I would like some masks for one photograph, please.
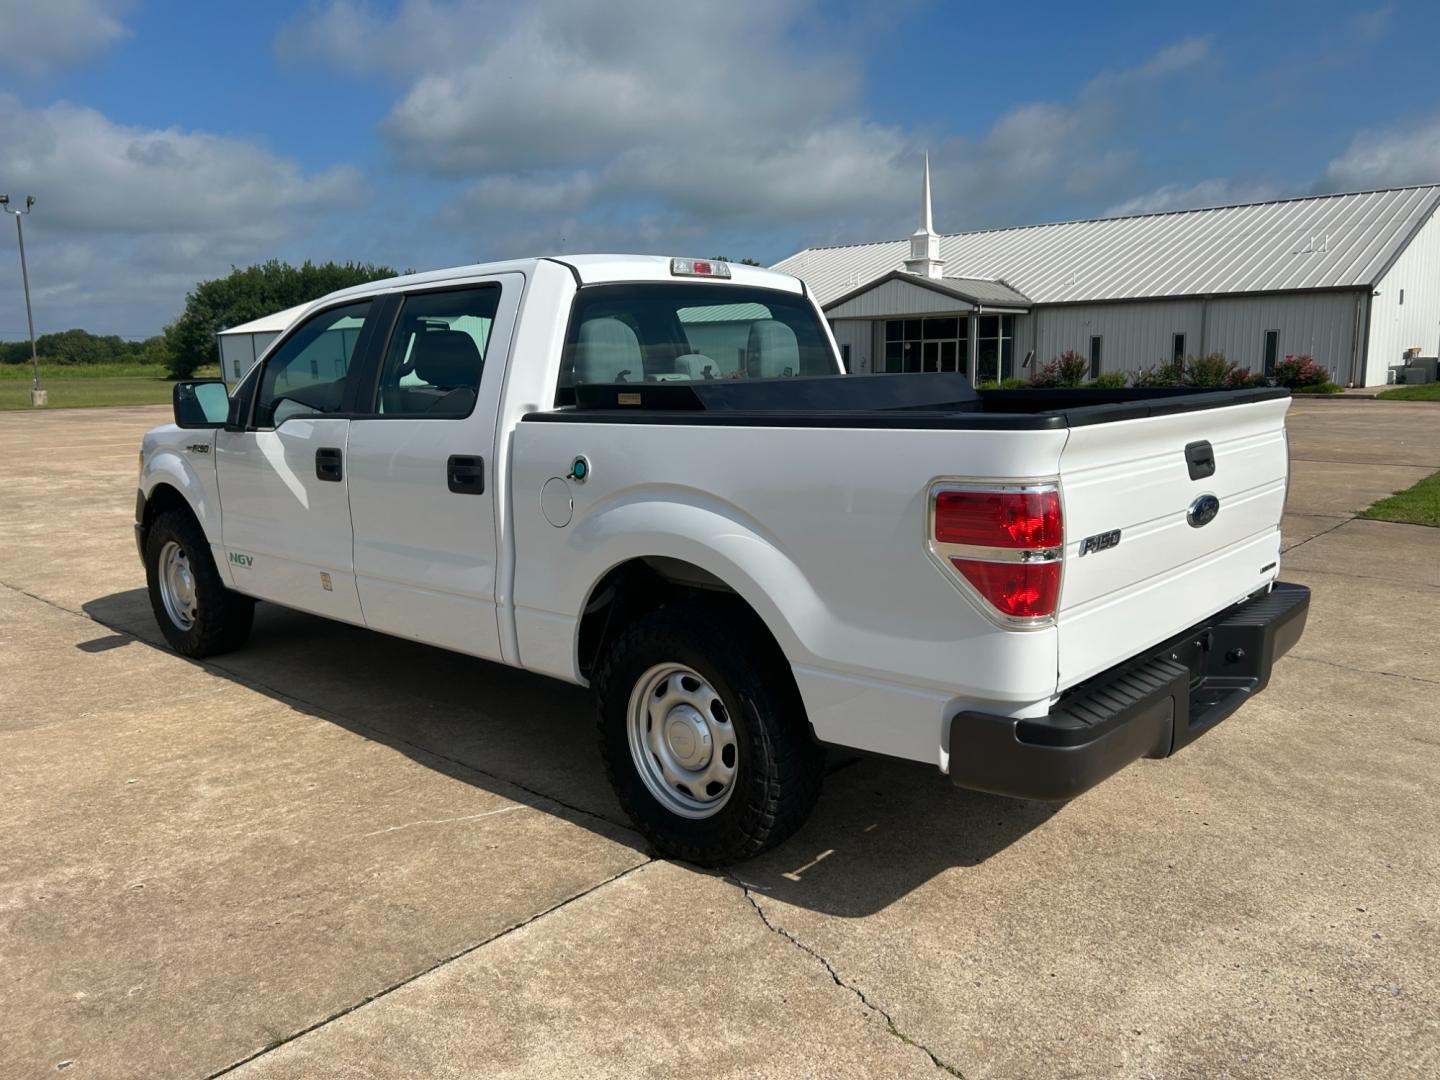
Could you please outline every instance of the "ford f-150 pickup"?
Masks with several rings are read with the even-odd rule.
[[[311,305],[233,387],[207,379],[176,384],[173,423],[147,433],[142,448],[135,530],[156,619],[173,648],[198,658],[241,646],[259,599],[592,687],[604,760],[625,811],[660,850],[707,865],[747,858],[781,841],[803,823],[818,794],[826,745],[928,762],[965,788],[1024,798],[1068,800],[1141,757],[1168,757],[1265,688],[1274,663],[1302,634],[1310,593],[1279,581],[1280,522],[1288,485],[1285,390],[974,390],[962,373],[844,375],[828,325],[800,279],[710,260],[592,255],[479,265],[402,277],[341,291]]]

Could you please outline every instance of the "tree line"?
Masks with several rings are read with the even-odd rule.
[[[81,329],[72,329],[39,335],[36,340],[36,349],[41,363],[67,365],[127,363],[150,364],[168,364],[169,355],[165,348],[163,334],[140,341],[128,340],[115,335],[97,335]],[[28,340],[0,342],[0,364],[28,364],[31,360],[31,348]]]
[[[107,364],[127,363],[163,366],[171,378],[187,378],[199,367],[218,361],[217,332],[313,300],[339,289],[397,275],[391,267],[366,263],[305,262],[298,267],[275,259],[259,265],[232,269],[228,275],[199,283],[187,296],[183,313],[157,335],[138,341],[76,329],[38,335],[35,346],[42,365]],[[0,342],[0,364],[23,364],[31,360],[30,342],[23,341]]]

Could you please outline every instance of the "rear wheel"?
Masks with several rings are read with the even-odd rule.
[[[602,752],[617,796],[636,826],[664,853],[711,867],[748,858],[780,843],[804,823],[815,802],[823,772],[823,751],[814,743],[791,673],[767,642],[755,642],[753,628],[714,605],[691,603],[670,606],[643,617],[621,634],[599,665],[593,680],[599,709]]]
[[[197,659],[237,649],[247,640],[253,619],[254,601],[225,587],[213,559],[207,539],[195,518],[185,510],[172,510],[159,515],[149,528],[146,545],[147,584],[153,613],[167,641],[178,652]]]

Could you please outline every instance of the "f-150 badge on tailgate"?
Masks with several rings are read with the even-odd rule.
[[[1120,541],[1122,531],[1117,529],[1087,537],[1082,540],[1079,549],[1079,557],[1087,554],[1107,550],[1116,546]]]

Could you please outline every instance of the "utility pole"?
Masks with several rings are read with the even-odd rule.
[[[23,209],[9,209],[9,194],[0,194],[0,209],[14,216],[16,223],[19,252],[22,274],[22,280],[32,358],[32,387],[31,396],[32,406],[45,406],[48,402],[48,392],[41,388],[38,365],[38,357],[28,281],[28,272],[25,255],[22,218],[29,213],[35,202],[34,196],[26,196]]]

